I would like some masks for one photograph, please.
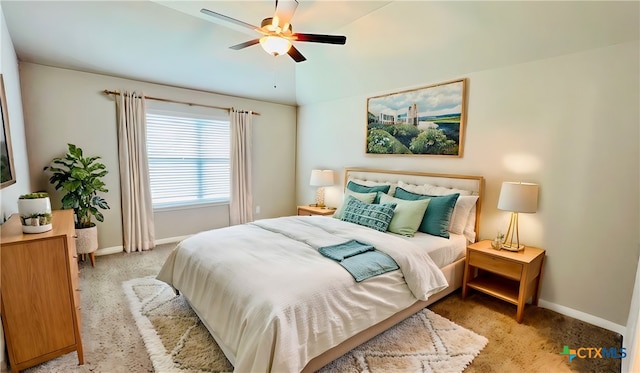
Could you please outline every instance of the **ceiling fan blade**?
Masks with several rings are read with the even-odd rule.
[[[332,44],[337,44],[344,45],[346,42],[346,37],[339,35],[333,35],[311,34],[298,33],[294,34],[295,40],[303,42],[310,42]]]
[[[306,58],[292,45],[287,53],[295,62],[302,62],[306,60]]]
[[[230,49],[238,50],[254,45],[259,43],[259,39],[256,39],[235,45],[230,47]]]
[[[259,29],[258,27],[239,20],[229,17],[219,13],[214,12],[204,8],[203,8],[199,11],[202,13],[222,20],[233,23],[237,25],[257,31]]]
[[[278,21],[277,25],[286,30],[290,27],[291,20],[295,12],[298,5],[298,0],[276,0],[276,6],[274,18],[277,17]],[[285,27],[284,26],[288,24],[290,26]]]

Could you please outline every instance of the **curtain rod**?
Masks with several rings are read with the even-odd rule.
[[[230,111],[231,108],[200,104],[183,101],[179,101],[155,97],[144,95],[145,99],[147,99],[165,102],[175,103],[182,104],[190,106],[197,106],[223,110]],[[103,93],[110,95],[120,95],[120,91],[113,91],[105,89]],[[260,115],[260,113],[254,112],[250,112],[255,115]],[[247,113],[249,112],[244,112]]]

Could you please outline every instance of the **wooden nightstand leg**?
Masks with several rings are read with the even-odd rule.
[[[545,257],[543,256],[541,260],[540,269],[539,274],[536,280],[536,288],[533,296],[532,303],[532,304],[537,306],[538,304],[540,292],[541,291],[540,286],[541,283],[544,270],[544,265]]]
[[[520,324],[524,315],[524,307],[526,300],[525,298],[524,300],[524,290],[521,284],[520,289],[520,294],[518,297],[518,308],[516,312],[516,321]]]
[[[463,301],[466,297],[468,292],[468,288],[467,284],[470,279],[469,278],[470,274],[470,270],[469,265],[467,260],[465,263],[465,267],[463,277],[462,296]]]
[[[524,304],[520,305],[520,303],[517,307],[516,319],[517,323],[521,323],[523,319],[524,309]]]
[[[523,318],[524,310],[527,298],[528,276],[528,269],[526,266],[524,267],[519,286],[518,302],[517,306],[516,321],[521,324]]]

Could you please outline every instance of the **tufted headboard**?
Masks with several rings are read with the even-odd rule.
[[[444,188],[459,189],[471,192],[472,195],[477,195],[478,197],[475,208],[475,226],[476,238],[480,225],[480,217],[483,194],[484,182],[484,178],[480,176],[448,174],[440,174],[423,172],[375,169],[359,168],[345,168],[344,186],[345,188],[349,180],[366,184],[374,184],[379,183],[392,185],[389,193],[392,195],[399,182],[418,186],[426,184]]]

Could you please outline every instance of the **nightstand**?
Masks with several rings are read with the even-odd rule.
[[[464,276],[462,294],[464,300],[470,288],[485,293],[513,304],[517,306],[516,321],[521,322],[526,301],[531,297],[533,306],[538,304],[545,254],[545,249],[526,246],[524,250],[517,252],[492,249],[490,240],[485,240],[468,245]]]
[[[297,209],[297,215],[302,216],[316,215],[329,216],[334,214],[335,213],[335,209],[326,208],[322,208],[314,206],[298,206]]]

